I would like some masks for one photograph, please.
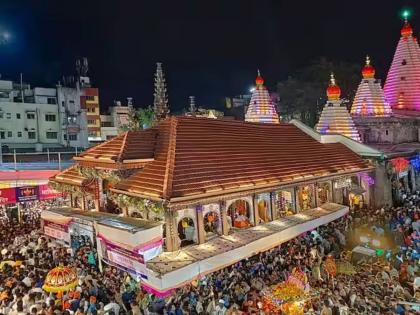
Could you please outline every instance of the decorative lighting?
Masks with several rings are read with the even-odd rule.
[[[410,162],[413,167],[416,171],[420,171],[420,154],[418,155],[412,159],[411,160]]]
[[[392,165],[397,172],[401,172],[406,171],[409,165],[410,164],[408,160],[404,158],[396,158],[391,160]]]

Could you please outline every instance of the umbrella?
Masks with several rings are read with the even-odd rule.
[[[49,271],[46,277],[45,282],[43,286],[43,289],[48,292],[54,292],[54,293],[67,291],[75,288],[78,284],[79,280],[77,275],[76,270],[70,267],[59,266]]]

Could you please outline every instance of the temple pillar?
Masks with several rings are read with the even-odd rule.
[[[271,213],[272,214],[271,219],[273,221],[277,219],[278,217],[278,213],[276,204],[275,195],[276,194],[275,192],[271,192],[270,195]]]
[[[227,212],[226,203],[223,199],[219,202],[220,208],[220,212],[222,228],[222,235],[228,235],[230,227],[229,226],[227,216],[228,216]]]
[[[198,240],[198,244],[203,244],[206,240],[206,235],[204,225],[203,209],[202,205],[197,205],[196,208],[196,212],[197,230]]]
[[[72,193],[68,194],[70,195],[70,207],[73,208],[74,208],[74,203],[73,194]]]
[[[164,206],[165,215],[166,231],[166,240],[165,242],[166,246],[166,250],[171,252],[176,251],[178,250],[180,246],[180,242],[177,230],[176,221],[176,214],[173,212],[177,210],[175,210],[171,209],[166,206]]]
[[[87,210],[86,205],[86,199],[84,195],[82,195],[81,198],[81,208],[83,211]]]
[[[258,202],[257,195],[255,194],[253,194],[252,199],[253,212],[254,220],[254,226],[255,226],[259,225],[260,221],[259,213],[258,208]]]
[[[310,207],[312,208],[316,207],[315,208],[319,206],[319,201],[318,190],[319,186],[318,188],[318,183],[314,183],[314,195],[315,203],[314,207]]]

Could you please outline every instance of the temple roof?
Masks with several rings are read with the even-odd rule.
[[[150,161],[154,156],[154,149],[156,133],[154,129],[146,129],[148,130],[132,131],[128,131],[112,139],[91,148],[74,158],[81,166],[112,168],[136,168],[144,166],[144,163]]]
[[[69,168],[49,178],[51,179],[48,180],[55,182],[63,184],[71,185],[76,186],[82,186],[86,185],[89,181],[89,179],[81,175],[80,174],[77,169],[76,166],[73,166]]]
[[[342,144],[321,144],[292,124],[262,124],[189,117],[169,117],[155,127],[157,134],[154,160],[148,163],[134,174],[116,185],[114,191],[147,198],[168,200],[175,203],[179,201],[199,199],[208,196],[214,196],[244,191],[274,187],[318,177],[349,173],[371,168],[356,154]]]

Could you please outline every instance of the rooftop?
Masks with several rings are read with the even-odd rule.
[[[270,124],[248,123],[240,121],[226,121],[182,116],[168,118],[152,129],[156,134],[156,142],[154,150],[154,159],[131,176],[116,185],[115,191],[147,198],[164,199],[174,202],[200,198],[207,196],[226,194],[231,192],[273,187],[319,176],[338,175],[370,168],[368,164],[355,153],[340,143],[322,144],[292,124]]]

